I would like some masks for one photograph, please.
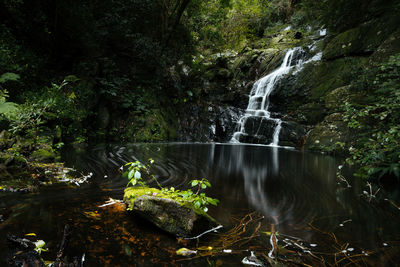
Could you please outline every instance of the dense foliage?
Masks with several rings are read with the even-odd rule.
[[[394,176],[400,179],[400,72],[400,54],[392,56],[388,61],[381,64],[378,67],[367,70],[359,77],[362,78],[353,84],[353,90],[362,91],[365,95],[362,102],[358,103],[345,103],[347,120],[350,128],[354,129],[357,133],[356,141],[350,148],[351,157],[347,162],[359,164],[361,167],[358,174],[364,178],[373,177],[381,178],[387,176]]]
[[[381,0],[371,0],[367,1],[361,0],[338,0],[334,1],[328,0],[319,1],[309,0],[304,0],[299,4],[302,8],[302,13],[300,14],[302,18],[301,23],[307,22],[318,21],[321,25],[325,25],[333,32],[340,32],[358,25],[364,22],[380,16],[381,15],[390,12],[395,12],[399,5],[398,1],[392,0],[385,1]]]

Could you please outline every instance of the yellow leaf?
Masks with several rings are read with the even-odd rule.
[[[75,93],[73,91],[69,96],[70,99],[75,99],[76,97]]]
[[[36,234],[34,233],[29,233],[24,236],[36,236]]]
[[[213,249],[213,247],[209,246],[203,246],[196,248],[199,250],[207,251],[208,250],[209,251]]]
[[[271,235],[272,233],[268,231],[266,232],[261,232],[267,235]],[[277,236],[279,236],[279,234],[277,230],[274,234]]]
[[[182,248],[176,251],[177,256],[178,255],[183,256],[189,256],[193,254],[197,254],[197,251],[194,251],[186,248]]]

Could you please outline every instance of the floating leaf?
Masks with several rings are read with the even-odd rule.
[[[268,231],[264,232],[261,233],[263,233],[270,236],[272,233]],[[273,233],[277,236],[279,236],[279,232],[277,231]]]
[[[204,251],[209,251],[213,249],[213,247],[209,246],[201,246],[196,249]]]
[[[36,236],[36,234],[34,233],[29,233],[24,236]]]
[[[197,251],[191,250],[186,248],[182,248],[176,251],[177,256],[178,255],[183,256],[189,256],[195,254],[197,254]]]

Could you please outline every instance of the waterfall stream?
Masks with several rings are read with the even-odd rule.
[[[300,47],[296,47],[287,51],[280,67],[264,77],[255,82],[249,96],[249,102],[245,114],[238,120],[238,131],[234,133],[231,142],[247,142],[254,143],[254,139],[273,146],[278,146],[279,140],[279,136],[282,126],[282,120],[278,118],[272,118],[269,109],[270,104],[269,97],[271,93],[274,89],[276,84],[284,75],[289,73],[292,68],[301,67],[304,63],[302,57],[298,58],[305,52]],[[275,129],[269,134],[272,136],[265,136],[265,132],[262,128],[267,123]]]

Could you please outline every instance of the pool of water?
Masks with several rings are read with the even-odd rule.
[[[34,233],[46,242],[49,251],[43,254],[43,259],[55,259],[65,224],[69,224],[73,230],[68,251],[69,258],[85,256],[85,266],[188,266],[243,266],[242,260],[253,252],[260,259],[267,263],[272,246],[270,240],[271,232],[276,233],[278,250],[272,257],[277,257],[288,264],[300,261],[313,265],[321,265],[325,262],[334,265],[355,264],[377,266],[396,264],[400,250],[400,212],[393,203],[398,203],[398,193],[395,189],[385,193],[382,189],[378,194],[390,194],[392,202],[386,201],[377,202],[367,196],[369,189],[363,181],[350,179],[351,188],[339,182],[336,174],[342,161],[333,157],[287,149],[266,146],[219,144],[196,144],[169,143],[161,144],[103,145],[84,150],[66,149],[64,156],[67,165],[75,168],[84,174],[93,173],[89,183],[73,189],[57,186],[50,187],[35,194],[0,193],[0,207],[7,218],[0,225],[0,265],[4,266],[7,255],[6,233],[12,233],[19,236],[29,233]],[[179,240],[162,232],[135,216],[126,213],[122,205],[99,206],[110,198],[121,199],[127,180],[122,178],[118,170],[123,163],[138,160],[143,162],[152,157],[155,162],[153,171],[163,185],[183,189],[188,188],[190,179],[207,178],[213,184],[206,194],[220,200],[218,207],[210,207],[209,214],[217,219],[224,227],[217,233],[211,233],[194,242]],[[176,250],[183,247],[199,251],[194,258],[186,258],[175,254]]]

